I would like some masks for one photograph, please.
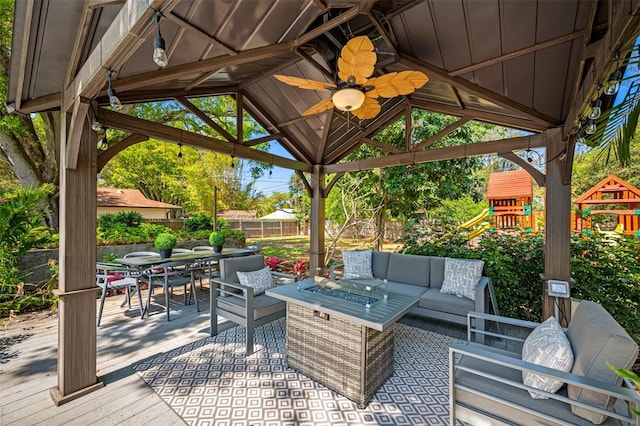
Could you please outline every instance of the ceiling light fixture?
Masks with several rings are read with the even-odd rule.
[[[116,94],[115,90],[112,86],[112,72],[113,72],[110,68],[107,75],[108,79],[108,87],[107,92],[110,104],[113,110],[118,111],[122,108],[122,105]]]
[[[332,97],[332,101],[336,108],[342,111],[351,111],[359,109],[363,105],[365,98],[365,94],[361,91],[357,89],[348,87],[336,91]]]
[[[160,11],[156,11],[155,16],[155,20],[157,28],[157,36],[154,37],[154,43],[153,60],[159,67],[164,68],[168,65],[168,59],[165,48],[165,42],[161,34],[160,19],[161,21],[162,14]]]

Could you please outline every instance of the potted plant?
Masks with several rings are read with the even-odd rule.
[[[161,233],[156,236],[155,242],[155,246],[160,252],[162,258],[167,258],[171,257],[172,250],[176,245],[177,241],[175,236],[171,234],[167,233]]]
[[[214,252],[218,253],[222,253],[222,248],[226,240],[225,234],[221,231],[214,231],[210,234],[209,238],[209,242],[213,247]]]

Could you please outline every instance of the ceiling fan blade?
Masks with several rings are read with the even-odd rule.
[[[293,86],[305,89],[315,90],[322,91],[327,91],[331,89],[336,87],[336,85],[332,83],[328,83],[312,80],[282,75],[274,75],[275,78],[284,83]]]
[[[338,60],[338,76],[343,82],[348,82],[350,77],[354,78],[356,84],[364,84],[368,78],[373,74],[375,64],[377,59],[372,42],[365,36],[360,36],[352,39],[342,48],[340,57]]]
[[[331,97],[329,97],[312,106],[303,113],[303,116],[307,116],[317,114],[319,113],[327,110],[334,107],[334,105]]]
[[[367,96],[374,97],[392,98],[401,95],[406,95],[411,93],[420,88],[430,80],[424,73],[417,71],[403,71],[390,73],[368,80],[366,86],[373,86],[373,89],[367,92]]]
[[[368,119],[373,118],[379,114],[381,110],[381,107],[378,101],[373,98],[369,97],[365,97],[365,100],[362,106],[356,110],[352,111],[353,115],[361,119]]]

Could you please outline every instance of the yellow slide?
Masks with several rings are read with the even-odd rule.
[[[476,216],[468,221],[458,226],[459,229],[465,229],[472,228],[478,225],[489,217],[489,208],[486,208],[480,213]]]
[[[480,226],[470,231],[467,235],[467,239],[470,240],[486,232],[491,228],[490,224],[486,224],[481,226]]]

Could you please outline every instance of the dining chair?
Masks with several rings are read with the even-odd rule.
[[[172,251],[172,253],[192,253],[192,250],[184,248],[173,248]]]
[[[96,265],[96,285],[102,288],[97,324],[98,328],[100,325],[107,291],[125,289],[125,301],[121,306],[128,303],[128,308],[131,309],[131,299],[132,295],[131,291],[132,287],[138,295],[140,313],[142,318],[143,312],[143,306],[139,283],[139,275],[127,268],[120,265],[98,262]]]
[[[170,321],[170,303],[169,305],[170,291],[175,287],[184,287],[184,301],[185,305],[190,304],[191,294],[194,298],[197,311],[199,312],[199,308],[195,286],[193,263],[192,259],[162,263],[147,271],[143,274],[148,281],[149,285],[149,291],[146,305],[144,309],[148,317],[151,301],[151,297],[154,288],[159,286],[163,288],[165,303],[165,308],[167,316],[167,321]],[[190,284],[190,293],[186,288]]]
[[[263,254],[243,257],[220,259],[220,278],[212,278],[210,282],[210,336],[218,335],[217,316],[219,315],[233,322],[246,328],[245,355],[253,354],[254,332],[255,328],[275,320],[285,315],[286,311],[286,306],[285,302],[266,295],[262,286],[253,287],[253,282],[248,283],[252,285],[241,285],[237,272],[256,273],[261,273],[265,267]],[[268,271],[271,281],[270,285],[274,285],[274,278],[285,279],[290,283],[297,282],[298,276]]]
[[[132,252],[124,255],[123,257],[126,258],[134,257],[153,256],[159,256],[160,254],[156,252],[148,251],[138,251],[136,252]]]
[[[211,246],[197,246],[193,248],[192,251],[196,252],[197,251],[213,251],[213,247]]]

